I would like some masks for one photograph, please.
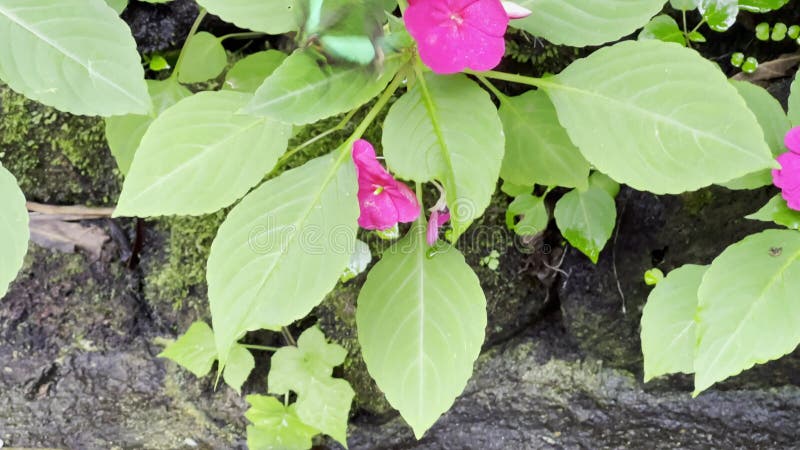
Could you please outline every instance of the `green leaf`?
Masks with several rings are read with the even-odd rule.
[[[743,10],[752,12],[761,13],[767,12],[781,8],[789,2],[789,0],[738,0],[739,7]]]
[[[502,126],[495,107],[486,91],[463,75],[443,76],[429,74],[392,105],[385,120],[382,141],[387,164],[398,176],[420,182],[438,179],[444,185],[453,225],[453,242],[486,210],[496,186],[505,147]]]
[[[558,76],[542,81],[542,85],[555,104],[559,119],[573,141],[590,163],[619,182],[627,184],[636,189],[659,193],[678,193],[725,181],[775,165],[756,118],[719,69],[694,51],[669,43],[649,41],[628,41],[598,50],[586,58],[573,63]]]
[[[424,226],[417,223],[403,240],[388,250],[370,272],[359,296],[356,316],[359,341],[368,370],[390,403],[412,427],[417,438],[421,437],[444,412],[448,410],[466,385],[483,342],[486,323],[486,301],[477,277],[456,248],[448,247],[428,258]]]
[[[788,207],[786,200],[779,194],[774,197],[763,207],[757,212],[746,217],[748,219],[768,222],[772,222],[785,227],[796,230],[800,229],[800,211],[793,210]]]
[[[251,99],[251,95],[232,91],[202,92],[181,101],[161,114],[147,130],[136,153],[129,173],[123,186],[115,216],[132,216],[145,217],[176,214],[199,215],[214,212],[234,202],[260,181],[274,166],[279,156],[286,150],[291,129],[289,125],[268,118],[245,115],[236,112]]]
[[[240,392],[242,386],[249,376],[252,371],[255,367],[255,360],[250,351],[244,346],[237,344],[231,347],[230,355],[225,366],[223,376],[225,383],[238,392]],[[212,340],[211,344],[215,351],[216,357],[216,350],[215,343],[212,335]]]
[[[689,374],[694,372],[693,367],[696,325],[694,318],[698,300],[697,292],[703,277],[709,266],[685,265],[670,272],[667,277],[659,282],[650,294],[642,312],[641,327],[641,343],[644,360],[644,382],[662,375],[682,372]]]
[[[24,195],[20,189],[14,176],[0,164],[0,208],[4,211],[0,215],[0,300],[5,295],[11,282],[15,279],[22,266],[24,258],[27,252],[29,239],[28,214]]]
[[[304,423],[298,416],[294,405],[286,406],[273,397],[258,395],[250,395],[245,398],[251,406],[244,416],[254,424],[247,427],[247,444],[250,450],[309,450],[312,446],[312,438],[319,432]]]
[[[698,5],[700,0],[669,0],[670,5],[677,10],[690,11],[696,9]]]
[[[268,50],[249,55],[236,63],[227,73],[223,88],[243,92],[254,93],[267,77],[271,75],[283,62],[288,57],[284,53],[274,50]]]
[[[506,223],[508,228],[521,236],[532,236],[545,230],[549,221],[549,215],[546,207],[544,203],[544,197],[539,197],[526,193],[516,197],[508,207],[506,214]],[[523,216],[518,222],[514,221],[516,216]]]
[[[665,0],[519,0],[515,3],[535,12],[526,18],[512,21],[511,25],[546,39],[555,44],[561,44],[578,47],[597,45],[616,40],[633,32],[644,25],[663,8]]]
[[[0,78],[14,90],[36,101],[75,114],[108,116],[132,113],[147,114],[151,108],[139,55],[129,28],[103,0],[89,0],[66,2],[54,2],[50,0],[1,0],[0,5]]]
[[[788,116],[793,127],[794,126],[800,126],[800,72],[797,73],[790,87],[790,95],[788,101]]]
[[[128,5],[128,0],[106,0],[107,4],[114,9],[117,14],[121,14],[125,9]]]
[[[387,56],[381,74],[376,74],[372,68],[359,66],[320,66],[318,59],[309,51],[296,51],[269,77],[264,82],[244,110],[252,114],[270,116],[283,121],[298,125],[310,123],[341,113],[349,111],[364,104],[382,91],[408,57],[402,54],[392,54]]]
[[[606,191],[612,198],[616,198],[620,190],[620,185],[615,181],[606,175],[596,170],[589,178],[589,185],[593,187],[598,187]]]
[[[763,88],[745,81],[730,80],[745,101],[750,110],[755,114],[756,118],[764,133],[765,139],[773,156],[777,156],[786,151],[784,144],[784,137],[791,127],[791,124],[779,102],[768,92]],[[728,182],[722,185],[731,189],[753,189],[772,184],[772,178],[770,169],[765,169]]]
[[[500,175],[504,180],[516,184],[530,186],[537,184],[548,186],[586,187],[590,166],[560,124],[553,104],[543,92],[532,90],[519,96],[502,100],[499,112],[506,138],[506,147]]]
[[[308,314],[335,285],[348,262],[352,251],[345,243],[355,242],[359,209],[356,197],[357,185],[353,165],[349,163],[348,152],[318,158],[265,183],[246,196],[230,213],[220,228],[211,248],[207,269],[208,293],[217,344],[222,364],[226,362],[229,348],[245,331],[263,328],[273,329],[290,324]]]
[[[197,3],[211,13],[241,28],[272,34],[281,34],[297,30],[298,26],[296,14],[298,0],[272,0],[264,1],[242,0],[198,0]]]
[[[344,283],[354,278],[365,271],[372,261],[372,253],[368,244],[362,241],[357,239],[355,243],[354,251],[351,256],[350,261],[343,273],[339,280]]]
[[[296,406],[298,415],[303,422],[329,435],[346,447],[346,433],[350,407],[355,393],[345,380],[331,378],[331,374],[334,367],[343,363],[347,354],[346,350],[339,345],[327,343],[323,334],[316,326],[306,330],[299,338],[297,347],[283,347],[272,356],[268,382],[269,392],[275,394],[288,394],[290,390],[298,394]]]
[[[122,174],[127,175],[136,151],[139,146],[143,136],[154,119],[166,109],[181,100],[192,95],[191,91],[181,85],[174,78],[161,81],[155,80],[147,80],[148,89],[155,110],[149,115],[128,115],[105,118],[105,134],[111,151]]]
[[[694,363],[695,375],[695,396],[717,382],[751,367],[780,357],[793,351],[800,341],[800,304],[797,300],[797,293],[800,289],[800,233],[794,230],[768,230],[751,236],[729,247],[715,259],[705,275],[699,289],[699,305],[696,317],[697,325],[697,339]]]
[[[206,32],[198,32],[194,36],[190,37],[185,49],[183,58],[180,67],[177,67],[178,73],[178,80],[182,83],[196,83],[203,82],[216,77],[221,74],[227,64],[227,54],[219,39],[215,36]]]
[[[593,263],[597,263],[599,255],[612,233],[616,220],[616,208],[614,200],[607,191],[600,187],[591,186],[587,191],[573,190],[563,196],[556,204],[554,214],[558,227],[569,243],[590,258]]]
[[[189,328],[184,335],[168,346],[157,356],[171,360],[185,368],[194,374],[197,378],[206,376],[210,371],[214,362],[217,358],[217,351],[215,345],[214,334],[211,328],[205,322],[194,322]]]
[[[682,31],[676,21],[670,16],[662,14],[653,18],[643,29],[638,36],[638,40],[649,39],[655,39],[667,42],[674,42],[685,47],[686,39]]]
[[[722,32],[726,31],[735,23],[739,10],[739,5],[738,0],[700,0],[698,4],[698,10],[711,29],[715,31]]]

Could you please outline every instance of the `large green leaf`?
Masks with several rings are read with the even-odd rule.
[[[754,114],[764,133],[765,139],[773,156],[777,156],[785,152],[784,137],[791,127],[791,123],[779,102],[767,91],[761,87],[745,81],[730,80],[747,105]],[[773,183],[770,169],[764,169],[726,183],[723,185],[731,189],[753,189]]]
[[[554,105],[542,91],[529,91],[524,94],[503,101],[499,111],[506,137],[506,147],[500,175],[505,180],[515,184],[530,186],[537,184],[548,186],[586,187],[590,168],[589,164],[572,142],[564,129],[559,122]]]
[[[383,149],[388,166],[400,177],[421,182],[437,179],[444,185],[452,218],[454,239],[464,232],[475,218],[480,216],[489,204],[497,182],[505,146],[502,126],[495,107],[487,93],[464,75],[444,76],[428,74],[392,106],[384,122]]]
[[[251,406],[245,415],[252,423],[247,429],[247,440],[248,448],[252,450],[309,450],[312,446],[312,438],[319,432],[304,423],[298,416],[295,405],[285,406],[274,397],[258,395],[249,395],[246,399]]]
[[[789,208],[786,200],[779,194],[771,199],[768,203],[757,212],[746,217],[747,219],[769,222],[773,222],[791,229],[800,230],[800,212]]]
[[[327,343],[323,334],[317,327],[311,327],[299,337],[297,347],[285,347],[279,350],[272,356],[268,383],[269,393],[284,395],[292,391],[297,394],[296,410],[299,417],[303,422],[329,435],[346,447],[346,434],[350,408],[355,393],[346,380],[332,378],[331,373],[334,367],[342,364],[348,352],[339,345]]]
[[[553,43],[581,47],[591,45],[597,45],[616,40],[633,32],[644,25],[663,8],[665,0],[520,0],[516,3],[534,12],[529,16],[520,20],[513,20],[511,25],[542,37]]]
[[[242,28],[273,34],[280,34],[299,29],[296,18],[298,0],[198,0],[197,3],[213,14]]]
[[[267,50],[249,55],[239,61],[227,72],[223,88],[243,92],[254,92],[263,84],[264,80],[274,72],[286,59],[287,55],[277,50]]]
[[[151,107],[139,54],[129,28],[103,0],[71,0],[55,2],[51,0],[0,0],[0,78],[13,89],[39,102],[76,114],[109,116],[132,113],[147,114]]]
[[[159,114],[179,101],[192,95],[191,91],[181,85],[173,78],[161,81],[157,80],[147,80],[148,90],[154,106],[154,111],[147,115],[136,115],[132,114],[121,116],[114,116],[105,119],[105,133],[111,152],[115,159],[119,168],[123,175],[127,175],[134,157],[136,150],[139,146],[142,138],[150,125]]]
[[[698,10],[710,28],[716,31],[721,32],[727,31],[735,22],[739,11],[739,5],[738,0],[700,0],[698,4]]]
[[[597,186],[590,186],[587,191],[573,190],[566,194],[557,202],[554,212],[557,226],[568,242],[590,258],[595,264],[601,252],[612,233],[616,220],[616,208],[614,200],[604,188]]]
[[[387,56],[382,71],[377,75],[372,68],[352,65],[321,66],[318,59],[309,51],[297,51],[286,59],[280,67],[268,77],[257,91],[252,101],[246,106],[245,111],[253,114],[270,116],[283,121],[299,125],[311,123],[358,107],[370,100],[384,89],[408,56],[396,53]]]
[[[464,388],[472,373],[473,363],[479,354],[486,325],[486,301],[477,277],[454,246],[428,257],[424,226],[416,224],[405,238],[384,253],[382,259],[370,272],[359,296],[356,316],[359,340],[368,370],[388,400],[411,426],[419,439],[451,405]]]
[[[346,248],[355,241],[359,209],[356,197],[357,186],[354,167],[347,159],[348,152],[318,158],[265,183],[245,197],[230,213],[220,228],[211,248],[207,269],[208,292],[217,346],[222,364],[226,361],[229,347],[247,330],[285,326],[305,316],[334,286],[349,261],[353,248]]]
[[[178,70],[178,80],[182,83],[196,83],[203,82],[216,77],[221,74],[227,64],[227,54],[219,39],[213,35],[207,32],[199,32],[192,36],[189,40],[184,51],[185,53],[180,66],[175,69]]]
[[[664,280],[660,281],[650,294],[642,312],[641,325],[641,343],[644,360],[644,381],[646,382],[655,377],[680,372],[689,374],[693,372],[696,324],[694,318],[698,302],[697,293],[703,276],[709,266],[685,265],[670,272]]]
[[[201,92],[181,101],[161,114],[147,130],[136,153],[129,173],[124,184],[115,215],[144,217],[175,214],[198,215],[214,212],[234,202],[260,181],[274,166],[279,156],[286,150],[291,130],[290,126],[272,119],[236,113],[250,100],[251,95],[232,91]]]
[[[0,164],[0,208],[2,212],[0,216],[0,300],[6,293],[9,285],[14,279],[22,266],[25,254],[27,253],[29,236],[28,217],[25,198],[17,184],[15,177]]]
[[[781,8],[789,2],[789,0],[738,0],[738,2],[740,9],[753,12],[762,13]]]
[[[573,141],[590,163],[619,182],[628,184],[637,189],[660,193],[677,193],[727,181],[775,165],[761,129],[755,117],[719,69],[694,51],[674,44],[652,40],[624,42],[598,50],[586,58],[575,62],[557,76],[543,81],[543,86],[555,104],[559,119]]]
[[[715,383],[760,363],[776,359],[793,351],[800,341],[800,302],[797,294],[800,290],[800,233],[794,230],[769,230],[748,237],[729,247],[715,259],[705,275],[699,289],[699,307],[697,313],[697,344],[694,362],[695,396]]]

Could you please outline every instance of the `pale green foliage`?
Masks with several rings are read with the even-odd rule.
[[[694,318],[698,303],[697,292],[708,266],[685,265],[669,273],[667,277],[660,281],[650,294],[642,312],[641,327],[641,345],[644,358],[644,381],[663,375],[681,372],[689,374],[693,372],[696,324]]]
[[[726,31],[735,23],[739,10],[738,0],[700,0],[698,3],[698,11],[712,30],[720,32]]]
[[[785,199],[780,195],[775,195],[767,204],[754,214],[747,216],[748,219],[757,220],[768,222],[773,222],[779,225],[796,230],[800,229],[800,212],[789,208]]]
[[[800,303],[796,299],[800,288],[800,233],[793,230],[769,230],[749,237],[727,249],[715,259],[705,275],[699,289],[699,304],[697,314],[697,344],[694,362],[695,396],[715,383],[760,363],[776,359],[791,352],[800,342]]]
[[[121,14],[125,9],[128,5],[128,0],[106,0],[106,1],[110,7],[111,6],[118,14]]]
[[[359,340],[368,370],[392,406],[399,410],[419,438],[430,428],[440,415],[449,409],[471,375],[473,364],[480,351],[486,325],[486,301],[477,277],[456,248],[450,247],[428,257],[424,225],[416,224],[405,238],[384,253],[380,262],[373,267],[359,295],[356,315]]]
[[[499,112],[506,137],[506,148],[500,175],[504,180],[520,185],[540,184],[545,186],[586,187],[590,166],[572,142],[564,129],[559,122],[553,104],[543,92],[533,90],[516,97],[503,99]]]
[[[791,122],[792,126],[800,126],[800,75],[796,75],[794,80],[791,85],[790,94],[788,101],[788,116]]]
[[[509,205],[506,214],[506,223],[509,229],[513,230],[517,234],[523,236],[531,236],[543,231],[546,228],[549,221],[549,215],[546,207],[544,203],[544,197],[538,197],[528,193],[524,193],[516,197]],[[518,216],[522,216],[519,221],[514,220]]]
[[[387,56],[383,69],[378,75],[372,68],[352,65],[332,66],[321,66],[319,60],[309,51],[296,51],[291,55],[268,77],[257,91],[252,101],[246,106],[245,111],[253,114],[270,116],[283,121],[299,125],[310,123],[359,107],[381,92],[391,80],[396,72],[407,59],[405,54],[391,54]]]
[[[306,315],[334,286],[348,263],[352,250],[347,244],[355,241],[357,219],[359,212],[356,196],[356,178],[352,164],[342,164],[348,154],[335,153],[309,162],[265,183],[245,197],[231,212],[220,228],[211,248],[207,274],[209,298],[220,360],[225,364],[230,346],[246,331],[263,328],[272,329],[290,324]]]
[[[128,172],[136,151],[145,133],[150,125],[159,114],[182,99],[190,96],[191,92],[173,79],[168,79],[163,81],[153,80],[147,80],[148,90],[155,110],[148,115],[129,115],[109,117],[105,121],[105,133],[111,152],[115,159],[120,170],[125,176]]]
[[[589,178],[589,185],[598,187],[604,190],[613,198],[617,196],[620,190],[620,185],[612,179],[606,175],[598,171],[594,171]]]
[[[445,189],[453,227],[453,240],[457,239],[488,206],[496,186],[504,151],[504,137],[497,111],[488,94],[472,81],[462,75],[444,77],[430,74],[417,81],[415,87],[402,97],[391,107],[384,123],[383,144],[387,164],[398,176],[420,182],[438,179]]]
[[[25,203],[25,198],[17,184],[15,177],[0,164],[0,208],[2,212],[0,216],[0,263],[0,300],[6,294],[9,284],[16,276],[22,266],[24,257],[27,252],[29,236],[28,221],[28,215]]]
[[[597,45],[616,40],[633,32],[644,25],[663,8],[664,0],[517,0],[520,5],[534,12],[524,19],[512,21],[511,25],[542,37],[553,43],[581,47],[591,45]]]
[[[346,350],[339,345],[327,343],[323,334],[316,326],[305,331],[299,338],[297,347],[283,347],[272,356],[268,383],[269,393],[284,395],[291,391],[297,393],[296,410],[299,418],[305,423],[332,437],[345,446],[348,416],[354,392],[345,380],[332,378],[331,374],[334,367],[342,364],[347,354]]]
[[[666,42],[673,42],[682,45],[686,45],[686,38],[683,33],[678,24],[672,17],[663,14],[653,18],[641,31],[638,36],[638,40],[649,39],[657,39]]]
[[[308,450],[312,445],[312,439],[319,431],[305,424],[298,416],[295,405],[285,406],[279,401],[273,397],[258,395],[250,395],[246,398],[251,407],[244,415],[253,423],[247,427],[247,442],[249,450]]]
[[[216,77],[221,74],[227,64],[227,55],[219,39],[210,33],[204,32],[199,32],[188,39],[184,52],[185,53],[178,69],[178,80],[182,83],[196,83],[203,82]]]
[[[267,50],[249,55],[239,61],[227,72],[223,88],[237,91],[254,93],[261,85],[267,77],[271,75],[283,62],[288,57],[284,53],[274,50]]]
[[[286,150],[291,129],[289,125],[267,118],[237,113],[250,99],[252,95],[232,91],[201,92],[181,101],[161,114],[147,130],[137,151],[122,190],[115,215],[144,217],[175,214],[196,215],[214,212],[234,202],[260,181],[266,172],[272,169],[280,155]]]
[[[169,359],[185,368],[198,377],[202,377],[208,375],[217,356],[217,350],[215,344],[214,334],[211,328],[204,322],[195,322],[189,328],[184,335],[164,349],[158,356]],[[223,378],[229,386],[238,391],[255,366],[255,361],[249,350],[242,345],[236,344],[231,347],[229,360],[224,370]]]
[[[745,81],[730,80],[745,101],[749,109],[755,114],[756,118],[764,133],[766,142],[774,157],[785,152],[784,137],[791,127],[791,123],[779,102],[768,92],[763,88]],[[771,184],[772,178],[770,169],[765,169],[724,184],[727,188],[736,189],[752,189]]]
[[[559,119],[573,141],[590,163],[619,182],[625,183],[637,189],[658,193],[678,193],[726,181],[774,165],[762,131],[752,112],[718,69],[693,51],[673,44],[648,40],[624,42],[598,50],[585,59],[579,60],[543,85],[556,107]],[[653,79],[670,81],[654,84]]]
[[[599,254],[612,234],[616,220],[616,207],[613,199],[606,190],[596,186],[590,186],[587,191],[574,190],[566,194],[557,202],[554,212],[557,226],[568,242],[590,258],[595,264],[598,260]]]
[[[133,38],[127,26],[103,0],[88,0],[64,2],[54,2],[50,0],[1,0],[0,5],[0,78],[13,89],[37,101],[74,114],[109,116],[132,113],[147,114],[151,108],[143,71]]]
[[[213,14],[218,16],[224,20],[240,27],[270,34],[280,34],[298,29],[297,14],[297,3],[301,0],[197,0],[198,4]]]

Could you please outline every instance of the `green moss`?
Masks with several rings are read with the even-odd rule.
[[[120,177],[106,144],[102,119],[77,116],[60,112],[27,99],[0,83],[0,162],[17,177],[21,187],[30,200],[63,204],[112,204],[116,199],[120,186]]]

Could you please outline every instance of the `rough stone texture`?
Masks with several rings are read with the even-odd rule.
[[[571,346],[571,337],[558,327],[558,317],[550,317],[530,333],[484,354],[476,365],[476,371],[465,392],[446,415],[418,442],[399,418],[381,425],[357,420],[351,430],[349,444],[350,450],[459,450],[472,449],[479,450],[676,448],[687,449],[723,448],[740,449],[767,448],[773,449],[796,448],[799,436],[795,422],[800,410],[800,388],[790,387],[768,390],[749,390],[706,393],[693,400],[689,390],[664,389],[660,390],[644,388],[629,372],[608,367],[598,360],[583,358],[578,349]]]
[[[151,4],[144,2],[132,1],[121,17],[129,24],[138,47],[140,53],[147,54],[180,48],[198,14],[198,6],[194,0],[175,0],[165,4]]]

